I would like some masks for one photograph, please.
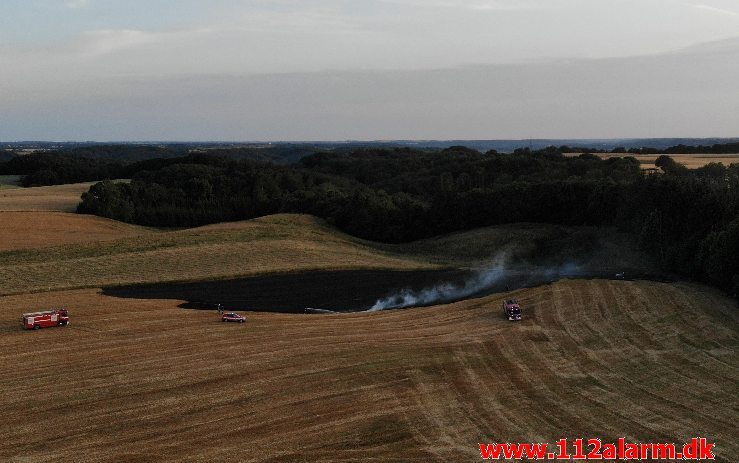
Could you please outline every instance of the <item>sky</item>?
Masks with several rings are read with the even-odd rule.
[[[712,137],[739,136],[739,0],[144,0],[4,0],[0,5],[0,140],[94,140],[98,141],[191,140],[235,141],[548,138]]]

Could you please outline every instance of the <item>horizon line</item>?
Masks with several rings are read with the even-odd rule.
[[[601,141],[656,140],[739,140],[739,136],[703,136],[699,137],[677,136],[671,137],[659,136],[657,137],[616,137],[594,138],[572,138],[560,137],[548,138],[544,137],[530,138],[464,138],[432,139],[373,139],[317,140],[192,140],[14,140],[6,141],[0,140],[0,144],[29,143],[89,144],[194,144],[198,143],[243,144],[333,144],[364,143],[433,143],[462,141],[467,142],[513,142],[568,141]]]

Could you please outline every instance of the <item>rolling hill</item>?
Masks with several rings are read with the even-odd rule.
[[[4,224],[0,229],[0,252],[24,249],[44,248],[105,241],[140,236],[151,233],[149,229],[102,218],[57,212],[22,212],[0,211],[0,220]]]
[[[94,217],[67,214],[29,213],[7,222],[2,233],[9,238],[0,249],[0,295],[31,292],[142,283],[197,281],[311,270],[385,269],[390,270],[415,270],[452,267],[465,268],[482,266],[503,251],[515,259],[524,260],[538,256],[547,261],[558,262],[579,260],[591,266],[610,269],[652,267],[623,237],[612,230],[589,227],[563,227],[539,224],[522,224],[491,227],[400,245],[386,245],[358,239],[340,232],[312,216],[288,214],[182,230],[159,230],[133,226]],[[588,250],[595,245],[601,250],[595,254]]]
[[[326,269],[409,269],[432,268],[433,264],[383,251],[331,229],[320,221],[310,216],[285,215],[177,231],[150,231],[119,239],[27,249],[19,249],[0,252],[0,294],[6,294],[122,284],[174,281],[191,281],[304,270]],[[95,226],[101,220],[92,216],[85,216],[81,219]]]

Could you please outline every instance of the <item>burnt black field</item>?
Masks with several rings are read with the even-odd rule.
[[[389,297],[402,291],[416,292],[442,285],[461,287],[480,273],[459,269],[445,269],[426,271],[388,271],[378,270],[322,271],[260,276],[256,277],[198,282],[149,284],[112,287],[103,289],[105,295],[124,298],[181,300],[186,301],[179,307],[202,310],[215,310],[219,303],[223,310],[286,313],[355,312],[368,310],[380,299]],[[562,278],[588,278],[617,279],[612,272],[594,272],[552,273],[549,269],[506,270],[503,276],[464,295],[442,295],[436,300],[412,305],[418,307],[451,302],[551,283]],[[661,281],[673,281],[668,277],[646,274],[627,273],[626,279],[639,279]],[[307,308],[318,310],[306,312]]]
[[[345,312],[361,311],[370,308],[377,299],[406,288],[418,290],[444,282],[451,281],[460,283],[470,276],[470,271],[450,269],[437,271],[390,271],[372,270],[350,271],[320,271],[263,276],[247,278],[185,283],[155,284],[124,286],[104,289],[105,294],[118,297],[148,299],[172,299],[189,301],[181,307],[196,309],[213,310],[218,303],[226,310],[292,313],[304,313],[306,308],[311,308]]]

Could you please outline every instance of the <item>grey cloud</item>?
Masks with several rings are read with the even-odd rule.
[[[19,97],[6,102],[0,117],[0,139],[199,140],[432,139],[487,138],[590,138],[676,136],[734,136],[739,125],[739,96],[735,84],[739,79],[739,39],[662,55],[614,59],[557,61],[537,64],[489,65],[413,71],[327,72],[250,75],[194,76],[168,79],[120,78],[62,84],[54,90],[58,97],[41,101]]]

